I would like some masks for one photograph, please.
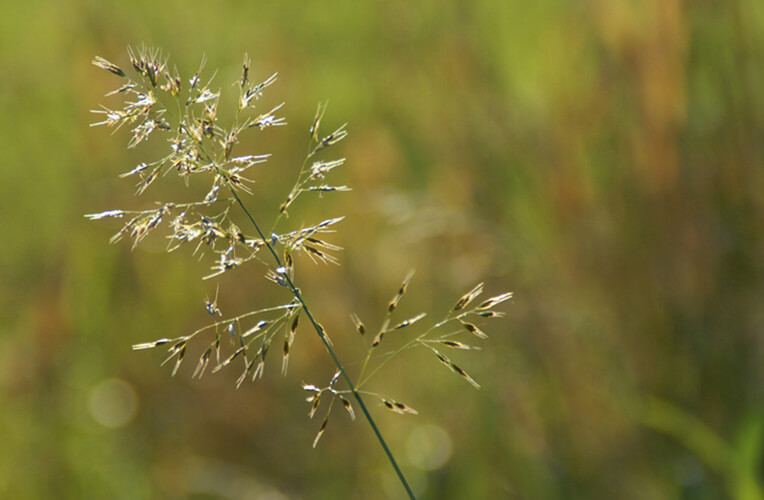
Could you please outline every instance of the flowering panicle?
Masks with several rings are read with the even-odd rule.
[[[212,85],[216,74],[204,76],[205,59],[191,77],[185,80],[159,49],[142,47],[127,50],[134,76],[102,57],[94,57],[93,64],[120,79],[118,87],[106,96],[121,96],[123,105],[92,110],[100,118],[91,126],[106,126],[116,131],[126,125],[130,130],[127,148],[136,148],[147,141],[160,139],[164,144],[164,155],[138,164],[118,177],[135,179],[136,195],[145,197],[156,183],[177,175],[185,185],[201,185],[203,198],[195,202],[161,201],[139,210],[111,209],[86,215],[90,220],[119,219],[122,224],[110,242],[131,238],[133,248],[159,229],[165,227],[168,253],[184,247],[209,260],[210,271],[201,278],[212,281],[233,270],[262,266],[265,279],[289,290],[291,297],[286,303],[225,316],[218,303],[219,284],[213,300],[205,299],[202,307],[214,321],[192,332],[133,345],[133,350],[168,348],[164,364],[172,362],[172,376],[180,370],[193,342],[202,350],[191,375],[196,378],[238,365],[241,370],[235,386],[263,377],[268,352],[274,342],[281,346],[281,371],[286,376],[299,325],[308,323],[316,332],[338,369],[324,387],[304,383],[312,418],[326,400],[324,417],[313,443],[314,448],[325,432],[334,403],[338,400],[352,420],[358,408],[370,425],[411,498],[415,498],[363,402],[361,393],[377,398],[383,407],[398,414],[417,414],[408,404],[364,390],[374,375],[399,353],[416,347],[430,350],[444,366],[477,388],[477,381],[438,349],[471,350],[480,349],[455,338],[460,333],[483,340],[487,338],[479,323],[484,320],[504,315],[493,308],[513,297],[505,292],[472,307],[472,303],[483,291],[483,283],[463,295],[442,320],[417,332],[427,315],[423,312],[392,321],[414,273],[409,273],[389,303],[376,335],[368,336],[366,356],[354,383],[338,359],[325,328],[314,317],[294,281],[297,258],[303,254],[314,262],[338,264],[341,247],[328,240],[343,216],[325,217],[307,227],[281,228],[289,210],[304,193],[348,192],[350,187],[330,180],[346,158],[324,159],[317,155],[348,137],[346,123],[324,136],[320,130],[328,105],[320,103],[309,131],[309,148],[292,187],[274,213],[270,234],[263,232],[239,195],[254,193],[256,171],[270,160],[269,152],[238,152],[242,135],[286,124],[282,103],[260,112],[257,108],[264,91],[277,82],[277,72],[259,81],[251,81],[249,56],[245,56],[240,76],[234,84],[240,91],[232,122],[223,124],[218,111],[223,90]],[[399,348],[380,354],[379,345],[394,336],[400,337]],[[363,336],[368,329],[355,313],[351,317],[354,330]],[[253,233],[247,234],[233,214],[239,212]]]

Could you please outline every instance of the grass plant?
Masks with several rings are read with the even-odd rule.
[[[325,159],[326,153],[348,136],[346,123],[323,136],[321,130],[327,104],[320,104],[309,128],[309,150],[284,201],[269,214],[254,215],[243,200],[253,193],[253,172],[271,159],[269,154],[239,152],[239,141],[243,134],[287,124],[281,113],[282,103],[264,112],[257,109],[260,96],[277,81],[276,73],[256,82],[250,79],[250,59],[245,56],[240,77],[233,85],[238,88],[237,104],[230,123],[224,124],[218,113],[222,90],[213,85],[215,74],[205,76],[205,60],[190,78],[182,77],[158,48],[127,50],[134,76],[102,57],[94,57],[93,64],[119,78],[119,86],[106,96],[123,96],[121,107],[102,107],[94,112],[101,118],[92,126],[130,127],[129,149],[133,149],[152,139],[166,144],[166,154],[158,159],[142,162],[119,176],[136,180],[136,194],[144,198],[156,181],[175,173],[186,184],[204,185],[204,199],[188,202],[157,202],[148,208],[133,210],[113,209],[86,215],[90,220],[119,219],[123,223],[110,242],[131,239],[133,249],[160,226],[167,229],[167,252],[185,247],[209,261],[210,271],[201,279],[213,281],[239,268],[251,275],[259,267],[267,280],[289,291],[290,299],[284,303],[260,307],[232,316],[223,316],[218,304],[219,283],[214,297],[203,301],[212,321],[193,332],[170,338],[164,337],[132,346],[135,350],[167,348],[164,364],[172,364],[172,376],[182,368],[190,343],[201,343],[203,351],[193,366],[192,378],[238,366],[241,371],[235,386],[261,378],[272,345],[281,346],[281,372],[286,375],[301,316],[306,318],[337,368],[326,385],[302,384],[306,392],[312,418],[323,408],[323,418],[312,445],[318,445],[334,407],[340,403],[352,419],[359,408],[410,498],[416,498],[364,400],[377,399],[382,407],[399,414],[417,414],[410,405],[371,391],[370,384],[385,366],[402,352],[419,347],[428,350],[438,362],[476,388],[481,386],[445,352],[480,349],[462,338],[467,337],[479,342],[487,338],[479,323],[504,315],[494,308],[512,297],[512,293],[503,293],[476,303],[485,288],[481,282],[457,300],[440,320],[425,327],[425,311],[403,319],[395,314],[414,274],[409,273],[387,305],[384,319],[379,327],[370,331],[355,313],[347,324],[367,340],[367,350],[357,373],[349,373],[337,355],[326,329],[320,324],[295,280],[295,268],[301,255],[317,263],[338,264],[341,247],[331,242],[331,235],[343,216],[326,217],[306,227],[288,227],[289,209],[304,195],[351,191],[349,187],[327,181],[346,158]],[[385,351],[381,348],[387,335],[411,335],[395,349]],[[261,220],[271,217],[270,231],[264,231]]]

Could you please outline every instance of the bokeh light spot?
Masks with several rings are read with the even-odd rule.
[[[452,442],[450,437],[446,431],[440,427],[435,425],[422,425],[413,430],[409,436],[407,443],[407,450],[409,459],[411,463],[424,470],[435,470],[440,468],[446,464],[450,458],[452,453]]]
[[[138,401],[137,395],[131,385],[121,379],[111,378],[102,381],[91,389],[89,399],[89,410],[95,421],[106,428],[119,428],[128,425],[133,419],[137,413]]]

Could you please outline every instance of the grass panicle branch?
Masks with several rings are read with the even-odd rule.
[[[348,186],[328,181],[345,162],[345,158],[323,159],[322,155],[348,136],[347,123],[322,136],[321,127],[328,106],[320,103],[310,128],[307,153],[283,202],[273,210],[273,222],[267,234],[241,196],[253,194],[254,174],[272,158],[266,152],[238,153],[238,145],[245,132],[286,125],[281,103],[261,113],[257,108],[264,91],[278,81],[276,72],[260,81],[250,81],[250,58],[245,55],[240,76],[236,82],[239,94],[231,122],[222,123],[218,111],[222,90],[213,84],[216,75],[204,76],[205,59],[190,79],[184,80],[159,49],[142,47],[128,50],[128,59],[135,76],[102,57],[94,57],[93,64],[119,78],[119,86],[106,96],[121,96],[123,105],[92,110],[99,118],[92,126],[129,129],[128,149],[159,136],[167,145],[165,154],[156,160],[142,162],[118,176],[135,179],[136,195],[144,197],[159,180],[175,174],[186,184],[204,185],[205,198],[192,202],[161,201],[139,210],[110,209],[86,215],[89,220],[118,219],[123,223],[111,239],[112,244],[129,237],[134,248],[160,227],[166,227],[167,252],[189,247],[192,253],[208,260],[210,271],[201,278],[213,281],[234,270],[261,265],[266,279],[288,290],[290,299],[284,303],[226,316],[218,305],[219,283],[213,299],[204,299],[204,308],[214,321],[188,334],[133,345],[134,350],[167,347],[167,354],[162,364],[172,363],[172,376],[180,370],[191,342],[202,342],[203,349],[191,374],[195,379],[237,365],[243,370],[236,381],[237,389],[246,379],[257,380],[263,376],[268,352],[275,341],[281,345],[281,372],[286,375],[301,316],[307,319],[337,368],[327,386],[302,385],[309,394],[310,416],[315,416],[322,402],[328,400],[323,420],[313,441],[314,448],[324,434],[337,400],[354,421],[356,405],[372,430],[408,496],[416,498],[364,401],[363,395],[378,399],[382,407],[399,414],[417,414],[416,410],[402,402],[364,389],[381,369],[402,352],[415,348],[426,348],[451,371],[478,389],[479,385],[466,371],[437,349],[446,348],[461,352],[480,349],[455,338],[460,333],[484,341],[487,337],[480,325],[483,320],[504,316],[493,308],[511,298],[511,293],[500,294],[471,307],[472,302],[484,291],[482,282],[461,297],[441,321],[424,328],[425,312],[393,320],[414,274],[410,272],[388,304],[376,334],[367,338],[367,350],[354,381],[339,359],[325,328],[319,323],[294,280],[297,257],[305,254],[312,262],[338,264],[341,247],[327,240],[343,216],[327,217],[308,227],[282,228],[297,200],[310,193],[338,193],[350,191]],[[385,335],[409,336],[398,348],[380,354]],[[363,336],[368,329],[357,314],[350,315],[355,332]],[[243,213],[243,221],[236,221],[237,212]]]

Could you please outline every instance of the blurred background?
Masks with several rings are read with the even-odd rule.
[[[253,80],[279,73],[262,106],[283,102],[289,126],[269,129],[240,144],[241,153],[274,153],[258,175],[251,204],[264,221],[271,221],[303,158],[316,103],[329,100],[324,132],[347,122],[350,135],[332,153],[348,159],[333,179],[353,192],[300,200],[290,212],[293,227],[346,214],[331,241],[345,247],[341,267],[298,262],[298,283],[351,369],[364,353],[348,317],[356,311],[372,329],[382,319],[387,302],[409,269],[417,269],[400,315],[426,310],[435,321],[472,285],[485,280],[488,294],[515,291],[504,319],[487,323],[483,351],[456,353],[453,358],[483,385],[478,392],[423,352],[400,356],[372,387],[419,410],[419,416],[398,416],[371,401],[372,411],[421,499],[763,499],[764,399],[764,3],[759,1],[504,1],[152,2],[26,1],[4,7],[0,22],[0,134],[3,237],[0,252],[0,497],[19,499],[398,499],[404,496],[367,425],[336,410],[318,447],[310,448],[321,419],[309,420],[301,381],[325,385],[334,370],[305,323],[299,329],[288,376],[282,377],[276,355],[261,381],[234,389],[238,368],[192,380],[193,359],[172,379],[162,351],[130,351],[131,344],[190,333],[208,320],[203,304],[216,288],[200,279],[209,267],[185,251],[167,255],[159,238],[131,252],[129,242],[108,245],[115,221],[88,222],[81,215],[113,208],[143,208],[174,192],[169,176],[158,190],[135,199],[132,182],[116,176],[155,156],[162,144],[125,150],[129,133],[88,126],[118,80],[89,63],[96,54],[127,68],[126,46],[158,45],[185,76],[195,72],[204,54],[222,91],[233,93],[244,52],[251,56]],[[220,281],[219,305],[229,315],[284,300],[284,293],[252,266]]]

